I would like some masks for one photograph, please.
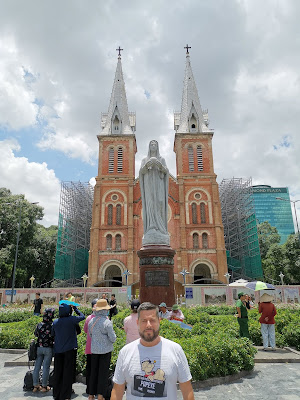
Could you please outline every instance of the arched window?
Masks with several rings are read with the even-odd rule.
[[[116,225],[121,225],[121,205],[119,204],[117,204],[116,209]]]
[[[200,213],[201,223],[206,223],[206,218],[205,205],[206,204],[202,203],[200,205]]]
[[[197,210],[197,206],[196,203],[192,203],[191,208],[192,206],[192,222],[193,224],[197,224],[198,222]]]
[[[117,251],[120,251],[121,249],[121,235],[119,234],[118,233],[115,237],[115,247]]]
[[[112,250],[112,235],[110,234],[109,233],[106,237],[106,249],[108,250]]]
[[[118,155],[117,166],[117,171],[118,173],[122,173],[123,171],[123,151],[122,147],[119,147],[118,149],[118,153],[117,157]]]
[[[188,149],[188,155],[189,167],[189,171],[194,171],[194,157],[193,150],[192,146],[189,146]]]
[[[203,146],[199,145],[197,147],[197,163],[198,171],[203,171],[203,162],[202,147]]]
[[[108,225],[112,225],[113,223],[113,206],[114,205],[110,204],[108,206],[108,212],[107,223]]]
[[[203,233],[202,236],[202,247],[203,249],[207,249],[208,247],[208,237],[207,233]]]
[[[108,171],[109,173],[113,173],[114,171],[114,150],[113,148],[109,148],[109,164]]]
[[[199,237],[198,233],[193,233],[193,247],[194,249],[198,249],[199,247]]]

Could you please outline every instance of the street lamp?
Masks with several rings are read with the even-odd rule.
[[[15,204],[17,203],[19,206],[19,210],[18,227],[17,236],[16,247],[14,263],[13,268],[12,284],[11,299],[11,305],[13,302],[13,298],[15,286],[15,280],[17,261],[18,255],[18,251],[20,235],[21,222],[22,214],[22,201],[20,200],[19,199],[16,203],[3,203],[6,204]],[[34,203],[29,203],[33,205],[38,204],[38,202],[37,202],[32,202]]]
[[[227,285],[229,285],[229,281],[231,276],[231,273],[230,275],[227,271],[224,275],[224,277],[225,277],[227,281]]]
[[[284,281],[283,283],[283,279],[285,275],[281,272],[280,272],[279,276],[281,280],[281,284],[283,287]]]
[[[84,289],[86,287],[86,283],[88,279],[88,275],[87,277],[86,272],[81,278],[83,279]]]
[[[84,291],[84,301],[86,304],[86,283],[88,279],[88,277],[86,273],[81,277],[83,279]]]
[[[32,275],[30,279],[31,283],[31,290],[33,288],[33,284],[35,279],[33,275]]]
[[[294,211],[296,224],[298,237],[299,242],[300,242],[299,229],[297,215],[296,207],[296,203],[300,201],[300,200],[292,200],[279,197],[276,197],[277,200],[287,201],[288,202],[293,203],[294,207]]]
[[[186,278],[185,278],[187,274],[189,274],[191,273],[186,270],[186,269],[182,269],[184,270],[180,271],[180,273],[183,277],[183,283],[185,287],[186,282]]]

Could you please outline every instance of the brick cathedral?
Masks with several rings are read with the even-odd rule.
[[[169,181],[168,216],[168,229],[170,236],[170,245],[176,252],[174,259],[174,273],[176,294],[183,293],[183,277],[180,271],[187,270],[186,283],[204,284],[226,282],[224,275],[227,271],[226,255],[218,187],[213,164],[212,144],[213,132],[208,126],[208,114],[202,110],[191,66],[190,57],[187,47],[186,62],[181,111],[174,114],[174,151],[176,155],[176,178],[170,174]],[[139,182],[135,168],[135,155],[137,151],[135,131],[136,123],[135,114],[128,111],[127,101],[120,54],[120,50],[108,112],[101,116],[101,132],[98,136],[99,146],[99,155],[98,174],[95,185],[89,259],[89,286],[120,286],[126,283],[126,273],[128,277],[128,285],[132,285],[132,295],[139,286],[139,259],[136,252],[142,247],[143,226],[142,215],[142,203]]]

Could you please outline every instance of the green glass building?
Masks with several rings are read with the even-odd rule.
[[[281,244],[285,242],[290,234],[295,234],[289,193],[288,188],[276,188],[266,185],[258,185],[253,187],[253,194],[256,218],[257,218],[259,224],[267,220],[272,226],[277,228],[277,230],[281,237]],[[278,197],[284,200],[277,199]]]

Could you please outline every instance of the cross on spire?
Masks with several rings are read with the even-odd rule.
[[[188,44],[183,48],[186,49],[186,54],[189,54],[189,49],[191,49],[191,46],[188,46]]]
[[[120,47],[120,45],[118,49],[115,50],[119,52],[118,55],[118,57],[121,57],[121,51],[123,51],[122,47],[121,49]]]

